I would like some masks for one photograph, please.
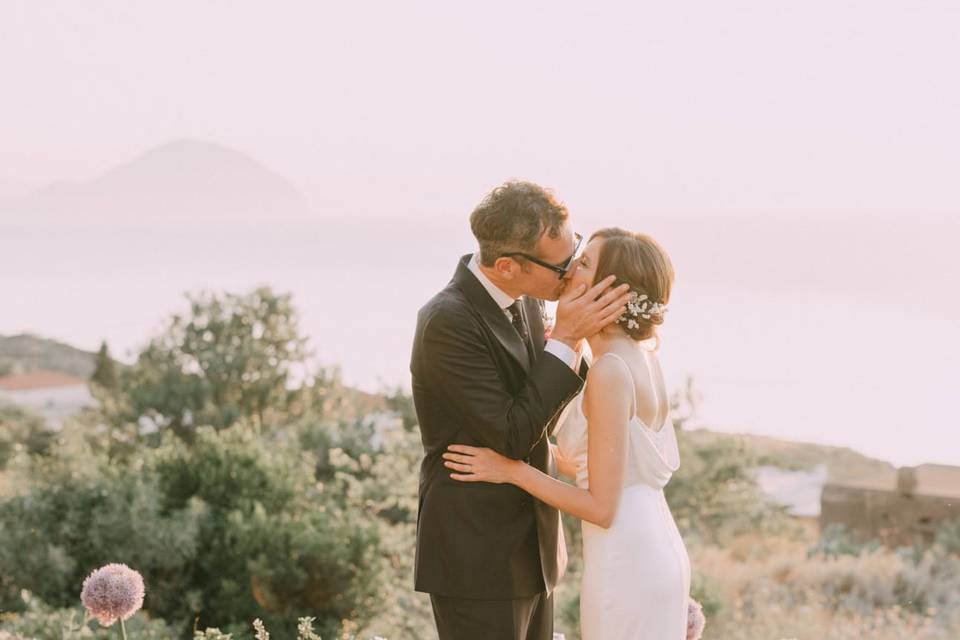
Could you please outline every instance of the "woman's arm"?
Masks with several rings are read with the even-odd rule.
[[[461,481],[509,482],[516,485],[546,503],[572,515],[605,528],[610,526],[616,514],[622,489],[625,455],[625,426],[629,418],[631,390],[630,380],[622,365],[609,358],[598,362],[590,371],[584,398],[584,413],[589,416],[588,449],[589,489],[582,489],[569,485],[519,461],[507,459],[489,450],[453,444],[444,455],[446,466],[456,471],[451,477]]]

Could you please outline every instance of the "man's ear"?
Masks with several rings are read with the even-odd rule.
[[[493,266],[499,276],[507,280],[512,280],[519,269],[519,267],[515,260],[502,256],[497,258]]]

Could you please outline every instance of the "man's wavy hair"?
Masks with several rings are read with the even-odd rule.
[[[569,216],[567,208],[548,190],[534,183],[523,181],[507,181],[489,193],[470,215],[471,229],[479,244],[480,252],[479,262],[485,266],[492,266],[497,259],[506,253],[520,252],[536,255],[535,251],[538,241],[545,231],[554,240],[560,236],[561,228]]]

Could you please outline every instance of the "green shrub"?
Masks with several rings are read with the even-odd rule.
[[[20,476],[18,494],[0,503],[0,567],[0,606],[14,611],[21,605],[19,591],[26,588],[54,607],[74,606],[84,577],[95,568],[114,561],[141,568],[150,578],[152,606],[165,613],[175,609],[184,616],[182,595],[190,586],[184,571],[196,558],[197,538],[204,513],[203,504],[193,501],[183,509],[164,513],[158,477],[141,466],[111,466],[107,458],[88,449],[83,438],[67,432],[49,456],[31,458],[12,471]]]
[[[876,551],[880,546],[880,542],[874,541],[865,543],[857,540],[850,534],[845,525],[837,523],[833,523],[826,526],[821,533],[817,543],[808,550],[808,558],[821,557],[827,559],[843,556],[857,556],[866,551]]]
[[[171,429],[189,441],[198,425],[210,425],[218,429],[225,428],[242,419],[261,425],[280,425],[298,394],[287,389],[291,376],[305,369],[310,352],[299,328],[299,317],[289,294],[278,294],[265,286],[244,294],[203,292],[187,295],[190,305],[189,314],[171,314],[164,332],[152,338],[139,355],[137,362],[123,373],[120,386],[129,412],[127,419],[151,418],[161,429]]]
[[[86,446],[83,437],[66,437],[49,457],[30,459],[20,471],[25,480],[20,494],[0,503],[0,566],[4,566],[0,587],[4,608],[16,609],[19,589],[28,588],[57,609],[75,605],[83,578],[94,568],[110,562],[122,562],[140,570],[149,588],[145,608],[151,614],[165,619],[187,633],[195,621],[204,626],[246,625],[258,616],[286,635],[295,630],[296,616],[315,615],[322,633],[334,632],[345,618],[362,623],[371,617],[378,599],[386,560],[381,553],[381,530],[376,518],[359,502],[348,499],[348,480],[338,476],[326,484],[315,481],[316,458],[279,438],[263,436],[257,429],[240,424],[221,431],[201,427],[192,446],[168,433],[159,449],[145,449],[128,464],[117,464]]]
[[[102,627],[96,621],[89,618],[81,605],[57,609],[49,606],[25,589],[20,595],[23,605],[20,612],[0,615],[0,640],[51,639],[74,640],[85,639],[117,639],[116,627]],[[168,640],[176,634],[163,620],[149,618],[141,612],[124,622],[129,637],[139,640]]]
[[[783,507],[771,502],[761,491],[752,472],[758,461],[743,442],[725,440],[703,443],[692,437],[684,428],[696,413],[699,396],[693,385],[692,379],[688,379],[686,387],[675,394],[671,400],[671,409],[676,429],[680,456],[680,467],[665,488],[666,497],[672,513],[688,547],[697,544],[717,544],[748,532],[763,532],[769,534],[795,533]]]
[[[936,538],[936,544],[940,546],[946,553],[956,556],[960,556],[960,518],[951,522],[946,523],[939,528]]]
[[[7,404],[0,404],[0,470],[4,469],[15,453],[22,452],[29,454],[45,453],[53,442],[55,435],[42,416],[19,406]]]

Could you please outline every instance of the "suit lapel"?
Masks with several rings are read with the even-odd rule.
[[[456,270],[453,281],[477,310],[485,323],[503,346],[520,365],[525,372],[529,372],[531,364],[527,349],[519,335],[507,318],[505,313],[497,304],[467,266],[471,256],[469,254],[461,258]]]

